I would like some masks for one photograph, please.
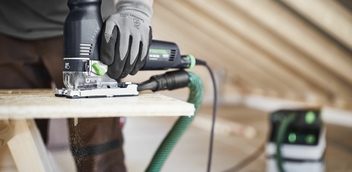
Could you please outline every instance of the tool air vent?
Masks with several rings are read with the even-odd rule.
[[[172,49],[170,53],[169,61],[174,61],[174,59],[176,55],[177,51],[174,49]]]
[[[80,44],[80,55],[89,56],[91,54],[92,44]]]

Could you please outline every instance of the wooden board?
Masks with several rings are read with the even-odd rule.
[[[125,116],[192,116],[194,112],[194,105],[189,103],[178,100],[159,94],[141,94],[138,96],[125,97],[105,98],[77,99],[69,99],[61,97],[54,97],[54,90],[49,90],[39,89],[37,90],[0,90],[0,119],[20,119],[43,118],[72,118],[77,117],[81,118],[86,117],[102,117]]]
[[[16,120],[12,123],[14,123],[14,131],[15,133],[13,138],[7,143],[14,161],[19,172],[53,172],[54,170],[53,168],[44,144],[34,121],[35,120]]]

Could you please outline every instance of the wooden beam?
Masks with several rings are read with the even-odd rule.
[[[13,136],[13,128],[9,121],[10,120],[0,120],[0,149],[7,144],[8,140],[10,140]]]
[[[229,1],[209,1],[206,5],[212,6],[215,9],[221,9],[221,13],[212,16],[227,27],[234,30],[248,39],[254,44],[270,52],[271,55],[269,57],[279,61],[299,75],[299,77],[305,78],[305,82],[313,84],[315,89],[320,89],[325,92],[322,96],[326,97],[328,95],[334,94],[334,96],[340,96],[347,100],[351,99],[352,91],[350,87],[320,66],[309,59],[308,55],[303,53],[292,47],[285,41],[274,35],[260,24],[253,21],[253,19],[247,15],[240,9],[230,4]],[[227,22],[230,20],[237,21],[235,22]]]
[[[18,172],[17,168],[10,151],[7,144],[1,148],[0,149],[0,171],[3,172]]]
[[[167,9],[165,7],[161,6],[159,1],[154,4],[154,8],[156,12],[159,12],[163,15],[155,15],[153,20],[157,22],[153,22],[154,32],[164,32],[174,39],[183,44],[187,45],[187,47],[193,49],[190,51],[195,51],[202,52],[201,58],[205,58],[209,64],[215,63],[215,64],[219,63],[224,66],[225,66],[227,70],[231,70],[236,71],[237,68],[243,74],[245,74],[244,78],[247,78],[253,82],[260,87],[266,89],[276,89],[284,93],[283,88],[279,89],[278,85],[270,84],[266,81],[266,77],[262,77],[261,71],[258,71],[257,67],[250,63],[244,63],[239,57],[235,57],[237,54],[231,50],[216,43],[214,39],[208,35],[202,32],[199,28],[189,24],[178,16],[172,13]],[[224,58],[227,57],[226,56],[230,56],[234,58]],[[215,43],[213,44],[209,44],[210,41]],[[188,26],[185,31],[184,26]],[[189,35],[192,35],[192,39],[190,39]],[[155,30],[160,27],[159,31]],[[172,1],[168,1],[169,4]]]
[[[331,42],[301,21],[295,16],[273,1],[241,0],[232,0],[233,5],[238,6],[251,16],[256,19],[257,22],[261,23],[276,34],[289,42],[297,48],[305,52],[316,61],[325,66],[328,70],[332,71],[345,79],[352,85],[352,59],[350,54]]]
[[[224,44],[219,37],[227,35],[222,32],[217,32],[219,28],[210,23],[204,18],[198,17],[196,13],[182,5],[180,1],[168,1],[167,3],[163,1],[158,1],[158,3],[154,4],[154,8],[160,12],[158,5],[159,4],[168,9],[163,11],[162,16],[167,20],[169,24],[176,23],[178,24],[171,27],[181,27],[177,29],[187,36],[192,35],[192,39],[189,39],[189,41],[194,41],[193,45],[203,45],[203,51],[212,52],[216,54],[216,56],[211,56],[207,59],[211,60],[222,61],[222,64],[229,65],[229,69],[236,67],[248,74],[254,76],[251,79],[260,81],[265,84],[267,88],[275,89],[281,92],[295,92],[291,88],[282,83],[271,75],[261,69],[256,65],[247,59],[238,54],[239,53],[227,45]],[[187,29],[185,31],[182,26],[187,26]],[[167,15],[170,11],[174,13],[174,14]],[[223,35],[214,35],[215,32]],[[182,14],[178,13],[182,10]],[[192,21],[187,20],[192,18]],[[193,16],[191,18],[187,16]]]
[[[188,37],[179,33],[178,33],[177,29],[173,30],[170,26],[165,26],[169,24],[155,17],[154,21],[158,21],[153,24],[153,28],[154,32],[153,39],[169,41],[173,41],[178,44],[182,54],[191,54],[200,59],[207,61],[213,69],[220,68],[224,68],[227,74],[232,72],[232,76],[236,76],[241,82],[241,84],[233,82],[236,86],[241,88],[245,92],[251,92],[251,90],[260,88],[269,90],[269,88],[265,88],[264,84],[257,80],[252,78],[252,76],[248,75],[243,71],[235,67],[230,68],[229,65],[225,65],[225,66],[218,61],[213,58],[208,57],[212,55],[216,56],[216,54],[211,52],[211,53],[204,51],[204,47],[200,45],[198,46],[194,46],[195,42],[191,40],[188,40]],[[204,75],[210,75],[207,73],[198,73],[201,77]],[[190,70],[192,71],[199,72],[198,68]]]
[[[211,23],[207,25],[217,26],[221,28],[218,30],[213,29],[207,34],[211,34],[214,37],[219,37],[224,44],[224,46],[228,46],[238,52],[250,62],[257,65],[262,69],[266,71],[272,76],[279,80],[288,86],[294,89],[304,92],[314,92],[317,90],[310,88],[311,86],[304,81],[294,73],[289,71],[276,61],[272,60],[269,56],[270,56],[266,51],[259,48],[254,45],[245,38],[242,37],[242,35],[231,29],[229,29],[221,23],[217,19],[225,17],[221,15],[223,11],[212,7],[210,3],[205,3],[201,1],[193,0],[187,2],[193,5],[194,9],[199,9],[199,15],[210,20]],[[229,23],[232,19],[227,17],[225,23]],[[185,10],[184,9],[180,15],[184,14]],[[192,15],[192,18],[195,18],[195,15]],[[216,19],[213,17],[216,16]],[[200,19],[197,19],[198,22]]]
[[[173,27],[167,22],[162,19],[156,15],[153,19],[153,39],[169,41],[172,41],[178,44],[182,54],[191,54],[200,59],[205,60],[213,67],[224,67],[228,71],[235,73],[235,75],[240,77],[242,80],[248,84],[249,88],[253,87],[264,86],[256,80],[251,78],[251,76],[246,74],[242,71],[235,67],[235,68],[223,64],[219,61],[212,57],[217,57],[217,54],[213,52],[208,53],[207,51],[204,51],[205,47],[201,44],[197,44],[195,47],[196,41],[197,40],[191,39],[186,35],[182,34],[178,28]],[[159,5],[154,5],[157,6]]]
[[[17,168],[19,172],[50,172],[54,171],[51,162],[49,158],[45,147],[35,123],[34,120],[16,120],[13,122],[14,126],[14,137],[8,142],[8,146],[11,152],[13,158],[15,162]]]
[[[340,5],[337,1],[325,0],[320,0],[316,1],[316,0],[311,1],[301,0],[286,0],[282,2],[288,5],[293,8],[312,22],[336,38],[352,50],[352,41],[351,37],[352,33],[352,14]]]

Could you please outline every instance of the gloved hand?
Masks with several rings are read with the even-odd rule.
[[[143,67],[151,43],[152,37],[151,19],[153,12],[153,10],[150,5],[140,0],[120,0],[117,4],[117,13],[110,16],[105,22],[102,34],[102,38],[100,54],[100,59],[104,64],[108,65],[108,69],[107,74],[114,79],[126,77],[129,74],[133,75],[137,73],[141,67]]]

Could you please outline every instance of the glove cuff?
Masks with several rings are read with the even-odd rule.
[[[129,10],[138,11],[142,13],[149,19],[151,19],[153,14],[153,10],[151,6],[145,2],[141,0],[119,0],[116,6],[117,12],[126,11],[124,10]]]

